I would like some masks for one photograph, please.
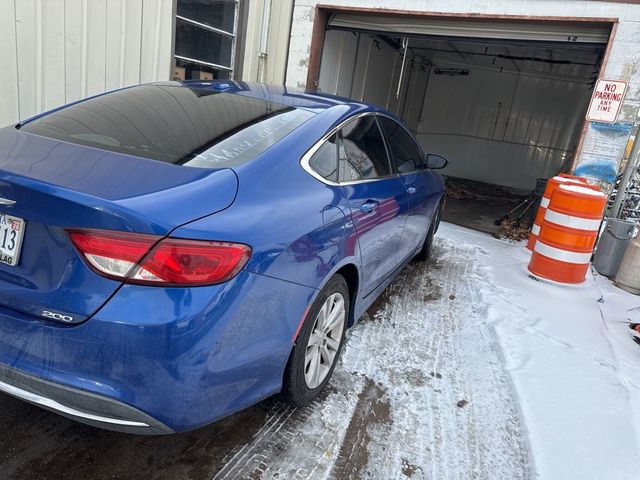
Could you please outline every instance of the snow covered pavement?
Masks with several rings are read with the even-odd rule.
[[[198,431],[166,437],[137,437],[92,429],[0,394],[0,478],[171,479],[428,479],[636,479],[640,439],[640,413],[632,408],[640,404],[640,347],[633,343],[627,321],[640,322],[640,298],[614,288],[608,280],[591,274],[583,286],[560,286],[532,279],[526,270],[529,255],[526,248],[445,223],[438,233],[431,262],[410,264],[362,319],[350,330],[340,363],[324,395],[308,408],[295,409],[273,398]]]
[[[483,283],[476,267],[474,246],[453,241],[446,235],[435,243],[434,261],[424,264],[410,264],[388,289],[369,314],[350,330],[342,359],[327,397],[295,415],[291,409],[276,406],[265,429],[227,458],[216,478],[301,478],[414,478],[418,479],[525,478],[530,477],[529,460],[512,386],[486,319],[487,311],[478,294]]]
[[[606,279],[591,273],[584,284],[577,286],[556,285],[531,278],[526,270],[530,254],[522,245],[505,242],[464,228],[443,224],[435,246],[433,262],[409,265],[372,310],[349,333],[342,360],[326,399],[281,422],[286,433],[279,442],[259,436],[229,459],[218,478],[244,478],[255,471],[263,478],[387,478],[466,479],[470,478],[619,479],[637,478],[639,415],[632,407],[640,405],[640,348],[632,341],[627,319],[640,322],[640,298],[617,289]],[[247,451],[266,454],[259,463]]]
[[[591,271],[584,283],[576,286],[559,285],[532,279],[525,270],[531,254],[520,245],[511,245],[459,227],[446,226],[444,236],[476,245],[479,268],[485,281],[480,290],[481,299],[488,307],[488,320],[493,326],[503,351],[505,364],[514,383],[530,447],[534,470],[541,479],[640,479],[638,471],[640,419],[640,347],[631,341],[632,333],[627,326],[629,319],[640,323],[640,297],[629,294],[613,286],[609,280]]]

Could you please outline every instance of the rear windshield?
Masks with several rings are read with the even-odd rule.
[[[84,101],[38,118],[20,127],[23,131],[54,139],[181,165],[204,168],[218,168],[238,165],[254,158],[313,116],[311,112],[272,102],[239,95],[200,89],[168,85],[145,85],[115,92]]]

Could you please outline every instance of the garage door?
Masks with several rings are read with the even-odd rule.
[[[576,22],[550,23],[537,21],[531,22],[498,20],[494,21],[480,20],[472,20],[460,18],[430,18],[425,16],[380,14],[382,15],[343,12],[333,13],[327,26],[332,29],[361,30],[372,32],[398,34],[403,36],[412,35],[431,35],[453,37],[466,37],[560,42],[599,43],[607,43],[610,31],[610,24]]]
[[[581,133],[594,79],[598,76],[611,26],[597,23],[495,20],[352,12],[335,12],[328,22],[317,86],[320,91],[379,105],[400,117],[415,134],[425,151],[441,154],[452,160],[444,173],[450,176],[521,190],[532,190],[538,177],[547,178],[569,168]]]

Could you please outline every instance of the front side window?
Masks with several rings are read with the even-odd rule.
[[[339,177],[341,182],[372,179],[384,177],[391,174],[389,162],[381,132],[373,115],[368,115],[349,122],[341,130],[342,141],[339,150]]]
[[[391,156],[397,171],[402,174],[418,170],[422,168],[421,153],[415,142],[409,133],[397,122],[387,117],[380,117],[381,124],[387,138]]]

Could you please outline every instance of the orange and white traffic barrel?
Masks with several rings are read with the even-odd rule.
[[[550,202],[546,211],[528,268],[531,273],[540,277],[563,283],[580,283],[585,280],[607,201],[606,195],[599,191],[586,185],[561,184],[553,191]]]
[[[527,248],[532,251],[539,235],[541,226],[553,191],[560,185],[567,184],[582,185],[596,189],[598,188],[588,184],[586,178],[565,174],[560,174],[549,179],[535,217],[534,223],[528,239]]]

